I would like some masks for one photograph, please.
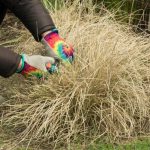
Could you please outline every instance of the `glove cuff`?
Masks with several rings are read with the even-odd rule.
[[[52,31],[47,32],[47,34],[42,38],[47,39],[47,37],[48,37],[52,36],[50,35],[54,33],[59,34],[58,30],[56,28],[54,29],[50,30]]]
[[[56,29],[52,29],[51,32],[59,34],[58,29],[54,28]]]
[[[25,60],[24,55],[23,53],[21,56],[20,64],[18,65],[22,64],[21,65],[20,67],[19,65],[17,70],[16,73],[21,73],[24,68],[25,64]]]

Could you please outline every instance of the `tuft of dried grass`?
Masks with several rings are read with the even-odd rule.
[[[2,86],[8,88],[3,94],[9,99],[1,105],[2,114],[1,121],[2,126],[14,132],[21,141],[27,140],[29,142],[36,141],[42,144],[44,142],[52,144],[53,148],[62,143],[69,145],[74,142],[78,141],[95,140],[102,138],[113,140],[129,138],[139,135],[146,135],[150,134],[150,85],[150,39],[135,34],[126,26],[118,24],[113,17],[113,15],[108,12],[102,15],[98,15],[94,13],[92,8],[85,13],[84,6],[78,4],[78,8],[74,6],[54,12],[52,15],[58,27],[61,35],[66,38],[66,41],[73,44],[75,48],[75,60],[73,66],[64,67],[62,66],[59,74],[51,75],[47,81],[25,80],[17,75],[7,80],[0,79]],[[26,35],[24,39],[17,46],[17,51],[22,48],[28,49],[28,54],[38,53],[42,47]],[[22,32],[25,34],[24,29]]]

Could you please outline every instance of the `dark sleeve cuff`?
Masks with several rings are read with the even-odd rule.
[[[16,73],[16,71],[20,62],[21,58],[21,55],[18,54],[12,51],[7,48],[1,47],[0,45],[0,75],[6,78],[9,77],[15,73]]]

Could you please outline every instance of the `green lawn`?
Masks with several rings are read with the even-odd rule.
[[[83,146],[82,144],[82,146],[78,144],[78,145],[73,146],[73,147],[71,146],[70,150],[150,150],[150,138],[145,138],[147,139],[137,140],[123,144],[118,145],[116,144],[106,144],[99,142],[93,144],[89,146]],[[0,139],[0,150],[3,148],[5,150],[7,150],[8,145],[4,143],[2,139]],[[12,150],[24,150],[27,148],[20,146],[22,147],[19,147]],[[59,150],[68,150],[65,148],[66,149],[62,148],[59,148]],[[36,150],[38,149],[34,149],[30,148],[29,150]],[[9,148],[11,147],[10,145]],[[46,150],[45,148],[44,150]],[[47,150],[49,150],[48,148]]]
[[[87,149],[90,150],[150,150],[150,139],[145,139],[147,140],[138,140],[134,142],[132,142],[128,144],[117,145],[109,144],[108,145],[106,144],[99,143],[92,145]]]

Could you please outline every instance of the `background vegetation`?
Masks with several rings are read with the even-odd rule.
[[[102,10],[102,6],[105,7],[110,10],[118,16],[116,17],[118,20],[122,20],[124,22],[128,22],[131,26],[131,24],[136,25],[133,29],[139,32],[140,31],[147,31],[148,33],[148,28],[150,12],[150,1],[148,0],[86,0],[87,4],[87,9],[91,7],[89,6],[95,5],[95,10],[97,13]],[[47,8],[54,9],[59,9],[63,7],[65,3],[70,3],[75,1],[73,0],[52,0],[43,0],[44,3]],[[86,1],[84,0],[80,0],[80,3],[84,3]]]
[[[102,1],[106,7],[113,10],[116,9],[118,10],[119,15],[124,16],[128,16],[128,19],[126,21],[135,25],[138,25],[138,31],[143,29],[146,30],[148,29],[148,25],[150,12],[150,1],[148,0],[102,0]],[[96,5],[98,2],[99,4],[101,0],[100,1],[93,1],[94,3],[96,2]]]

